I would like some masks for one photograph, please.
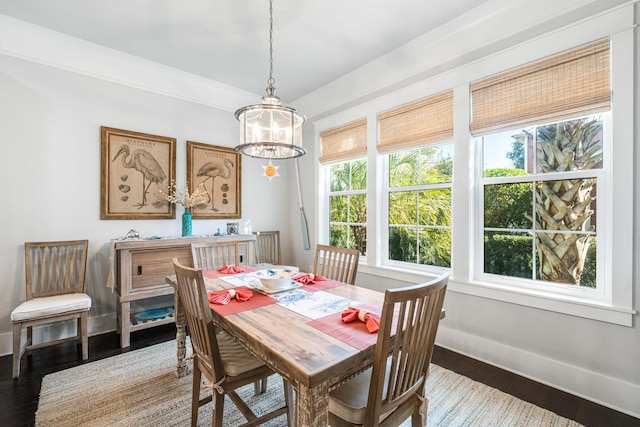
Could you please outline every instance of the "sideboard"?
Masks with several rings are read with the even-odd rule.
[[[140,239],[115,241],[113,249],[114,286],[117,302],[117,329],[120,336],[120,343],[122,348],[130,346],[130,336],[131,332],[173,322],[174,318],[170,316],[148,321],[140,322],[131,311],[131,302],[160,296],[173,294],[174,289],[164,281],[166,276],[174,274],[172,259],[177,258],[184,265],[192,266],[191,244],[237,240],[239,244],[240,264],[255,264],[255,235],[229,235],[227,236],[206,236],[152,239]]]

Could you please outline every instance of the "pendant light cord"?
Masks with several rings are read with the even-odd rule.
[[[269,39],[269,75],[268,86],[273,87],[275,83],[275,79],[273,77],[273,0],[270,0],[270,7],[269,11],[270,17],[269,24],[270,22]]]

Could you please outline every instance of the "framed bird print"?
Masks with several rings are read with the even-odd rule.
[[[218,146],[191,141],[187,141],[187,180],[190,194],[201,184],[207,193],[208,203],[192,208],[191,212],[194,219],[208,219],[241,218],[241,156],[233,148]]]
[[[158,203],[162,191],[166,192],[169,185],[175,178],[176,139],[172,138],[112,128],[102,126],[101,131],[101,205],[100,218],[121,220],[140,219],[175,219],[175,205],[170,203]]]

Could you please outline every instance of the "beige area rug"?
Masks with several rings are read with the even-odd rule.
[[[190,425],[191,375],[179,379],[175,377],[175,340],[90,363],[45,376],[42,383],[39,405],[36,415],[36,427],[50,426],[124,426],[149,427]],[[428,384],[429,409],[428,425],[432,427],[453,426],[580,426],[580,424],[438,366],[433,364]],[[240,391],[257,414],[265,411],[282,401],[282,380],[277,376],[272,376],[269,381],[267,393],[253,397],[253,384]],[[238,426],[245,420],[228,399],[225,405],[225,426]],[[200,408],[198,426],[211,425],[211,405]],[[283,416],[264,425],[272,427],[287,425]],[[410,427],[410,419],[401,426]]]

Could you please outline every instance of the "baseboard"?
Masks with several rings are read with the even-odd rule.
[[[88,335],[92,336],[114,331],[116,323],[116,313],[111,313],[98,316],[89,317],[87,321],[88,327]],[[34,328],[34,338],[37,342],[43,334],[60,338],[67,336],[71,336],[75,331],[75,327],[71,321],[66,322],[60,322],[55,324],[39,326]],[[13,336],[12,332],[0,334],[0,356],[5,356],[13,353]],[[23,340],[26,340],[26,331],[23,330]]]
[[[438,331],[437,345],[555,388],[640,419],[640,385],[631,383],[574,366],[497,342],[489,340],[451,328],[441,324]]]

